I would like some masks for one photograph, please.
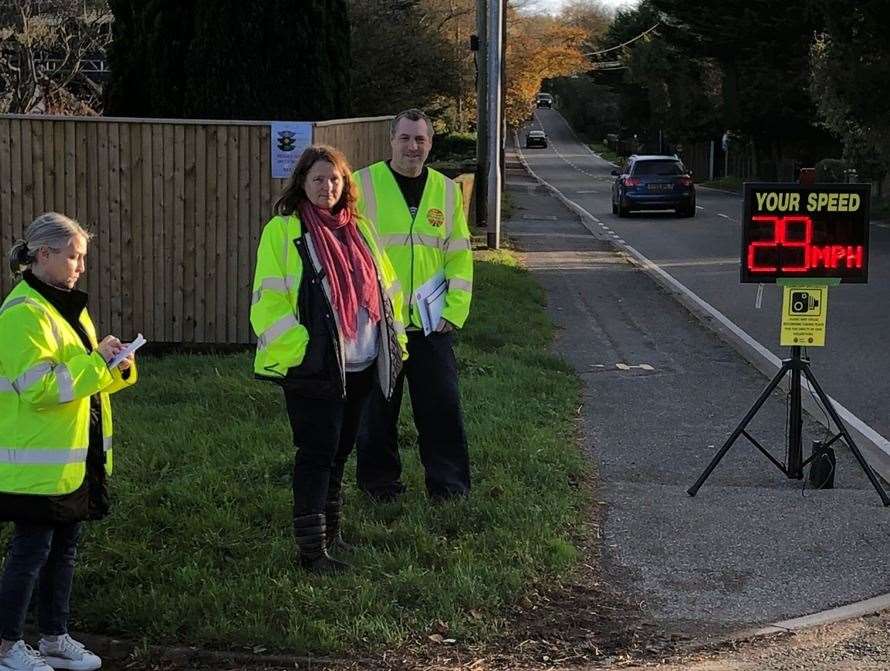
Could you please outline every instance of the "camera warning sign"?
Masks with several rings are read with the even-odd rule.
[[[780,342],[780,346],[824,346],[826,325],[828,290],[828,286],[784,286]]]

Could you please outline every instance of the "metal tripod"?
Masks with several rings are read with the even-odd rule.
[[[699,489],[734,443],[742,435],[761,452],[783,473],[790,479],[802,479],[804,468],[812,458],[802,461],[802,420],[801,397],[801,376],[807,379],[839,431],[824,446],[829,446],[840,438],[844,439],[871,483],[880,496],[884,506],[890,506],[890,498],[872,469],[865,460],[852,438],[846,426],[838,415],[830,399],[824,392],[809,367],[809,359],[801,357],[801,346],[793,346],[791,350],[791,358],[783,360],[781,368],[773,378],[692,487],[687,490],[689,495],[694,497]],[[776,459],[747,432],[746,427],[779,384],[785,375],[791,372],[790,426],[788,448],[787,466]]]

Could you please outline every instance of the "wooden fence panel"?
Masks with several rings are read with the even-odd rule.
[[[271,178],[270,125],[266,122],[166,120],[0,115],[0,252],[4,267],[11,243],[38,214],[54,209],[79,220],[93,235],[81,288],[90,292],[90,310],[101,336],[111,333],[128,340],[141,331],[150,342],[185,343],[253,343],[249,314],[257,244],[274,202],[287,180]],[[313,141],[342,148],[355,170],[389,156],[389,117],[316,122]],[[5,269],[0,274],[0,295],[5,296],[16,282]]]

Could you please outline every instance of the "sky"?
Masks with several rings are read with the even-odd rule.
[[[557,12],[563,4],[565,0],[535,0],[535,4],[539,6],[542,10],[550,12]],[[635,6],[639,4],[639,0],[599,0],[600,3],[610,8],[616,9],[622,6]]]

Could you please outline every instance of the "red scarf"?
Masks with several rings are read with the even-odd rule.
[[[356,336],[358,308],[363,306],[368,312],[372,323],[378,323],[381,313],[375,265],[367,246],[360,234],[354,218],[347,207],[335,214],[328,210],[320,208],[307,201],[299,205],[300,220],[307,226],[329,283],[334,308],[337,312],[345,339],[354,340]]]

